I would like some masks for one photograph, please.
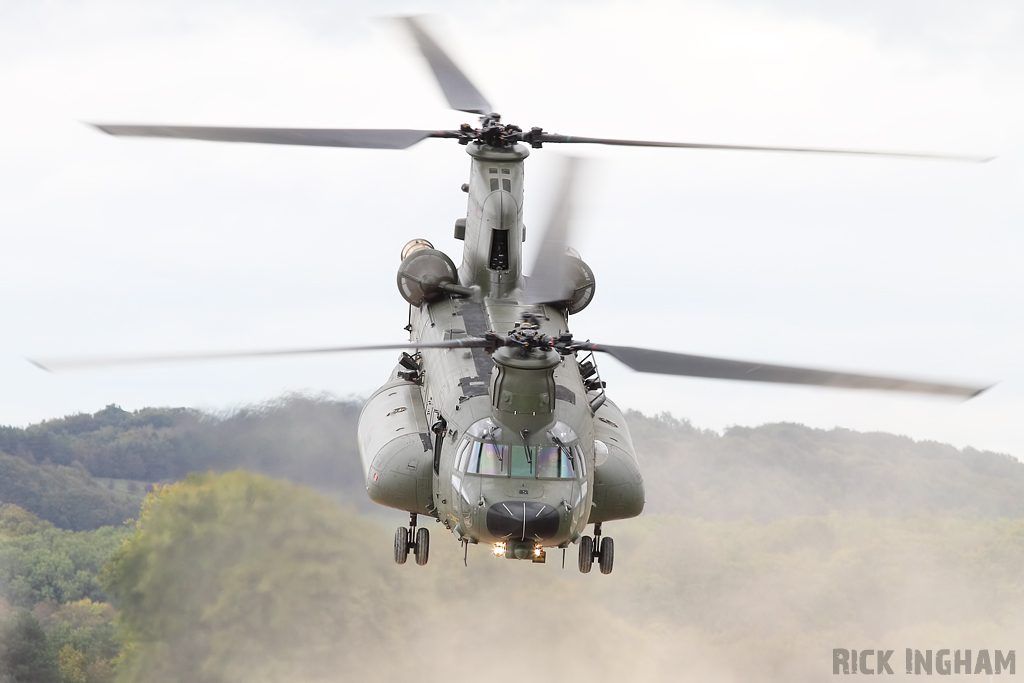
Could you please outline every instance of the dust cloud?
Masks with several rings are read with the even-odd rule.
[[[1024,635],[1024,523],[1016,512],[1024,467],[1008,456],[911,442],[900,437],[777,425],[720,434],[695,429],[685,421],[630,417],[649,487],[650,511],[639,518],[605,524],[604,533],[616,540],[616,567],[611,575],[577,572],[575,549],[549,552],[546,565],[492,558],[487,546],[470,547],[466,568],[461,548],[439,524],[429,523],[432,543],[429,565],[395,565],[391,558],[394,527],[406,522],[403,512],[365,513],[300,486],[241,472],[199,477],[163,490],[137,534],[112,564],[113,588],[133,645],[123,680],[313,681],[473,680],[701,681],[708,683],[821,680],[832,675],[833,648],[891,650],[893,675],[904,677],[904,649],[1014,651]],[[321,414],[295,446],[327,443],[317,431],[329,423]],[[664,491],[685,502],[677,510],[650,495]],[[288,424],[289,434],[303,433],[296,413]],[[703,516],[692,501],[709,501]],[[298,482],[305,476],[277,471]]]

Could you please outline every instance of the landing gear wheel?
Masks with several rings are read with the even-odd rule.
[[[599,554],[599,566],[602,574],[609,574],[612,572],[614,560],[614,544],[613,539],[606,537],[601,542]]]
[[[579,560],[578,564],[580,573],[590,573],[593,562],[593,551],[594,547],[593,540],[590,536],[584,536],[580,539],[579,548]]]
[[[394,546],[394,559],[397,564],[403,564],[407,561],[409,535],[407,527],[399,527],[396,532]]]
[[[416,534],[414,548],[415,559],[417,564],[421,566],[426,565],[428,561],[429,551],[429,531],[425,528],[420,528]]]

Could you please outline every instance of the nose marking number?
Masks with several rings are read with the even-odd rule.
[[[530,492],[526,489],[520,489],[519,492],[520,495],[528,495],[529,493]]]

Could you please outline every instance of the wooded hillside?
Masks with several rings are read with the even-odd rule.
[[[610,576],[578,574],[570,547],[565,571],[556,550],[542,566],[493,558],[487,548],[471,547],[466,569],[460,548],[440,525],[431,524],[431,559],[427,567],[397,566],[391,560],[392,535],[406,515],[367,503],[354,438],[356,403],[292,397],[225,415],[157,408],[131,413],[115,408],[1,431],[0,484],[0,683],[124,683],[444,680],[481,675],[500,682],[524,679],[812,683],[831,676],[831,649],[1016,649],[1024,632],[1024,466],[1013,457],[893,436],[779,424],[709,433],[674,418],[628,415],[647,481],[647,511],[638,519],[609,523],[604,531],[616,539],[616,568]]]
[[[795,515],[818,515],[832,512],[876,516],[936,514],[991,518],[1024,516],[1024,464],[1009,455],[965,449],[888,434],[814,429],[794,424],[735,427],[718,434],[666,416],[650,418],[634,412],[627,414],[646,479],[647,510],[710,519],[773,520]],[[80,530],[119,523],[136,512],[144,488],[177,480],[192,472],[225,472],[240,468],[312,486],[369,514],[382,512],[367,500],[355,439],[355,425],[361,407],[356,403],[295,396],[223,415],[211,415],[192,410],[152,408],[130,413],[112,405],[94,414],[65,417],[22,428],[0,427],[0,501],[18,504],[61,527]],[[137,481],[136,495],[95,482],[91,477]]]

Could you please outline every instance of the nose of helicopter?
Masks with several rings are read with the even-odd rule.
[[[502,539],[542,542],[557,536],[559,529],[561,516],[557,507],[541,502],[508,501],[490,505],[486,515],[486,526],[489,534]]]

